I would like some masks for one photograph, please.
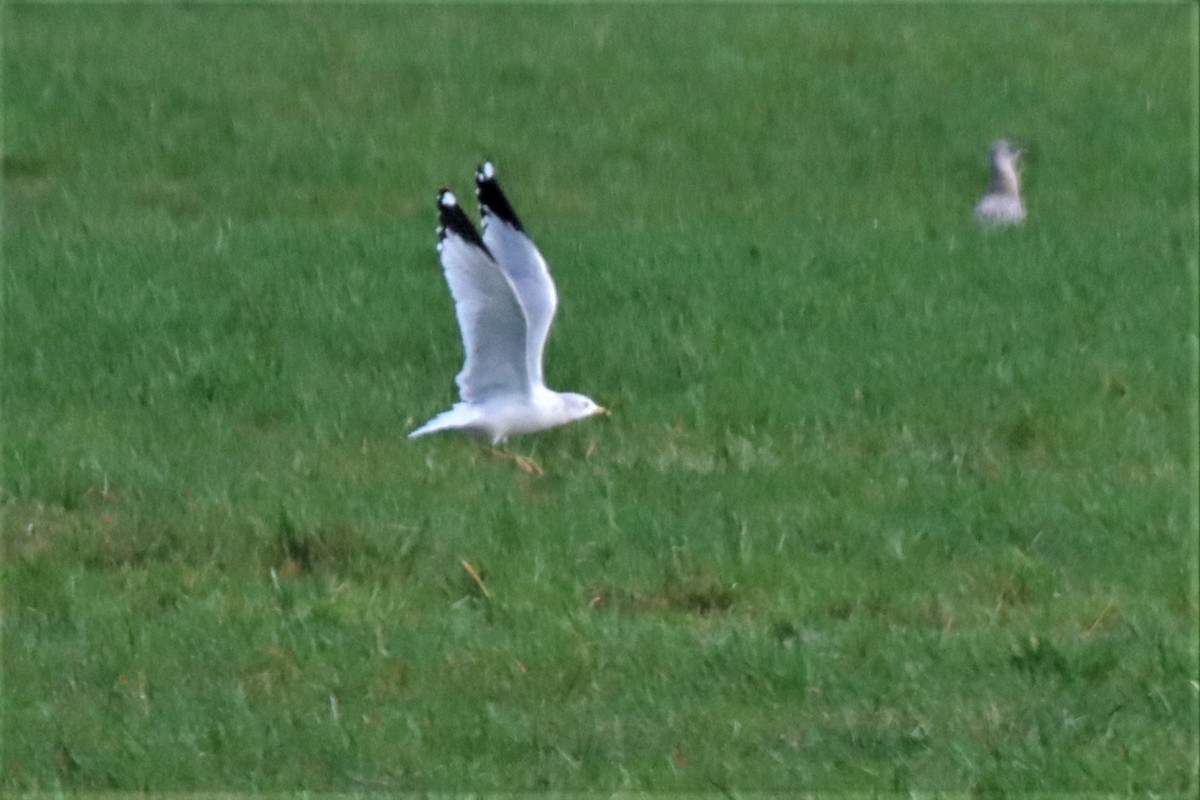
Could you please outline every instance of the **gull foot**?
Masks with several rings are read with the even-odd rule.
[[[519,469],[529,475],[536,477],[543,477],[545,473],[544,469],[535,461],[530,458],[518,454],[505,451],[493,446],[490,450],[492,454],[503,459],[513,461]]]

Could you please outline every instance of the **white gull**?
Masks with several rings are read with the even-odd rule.
[[[1026,210],[1021,197],[1020,178],[1017,168],[1017,162],[1024,152],[1007,139],[1000,139],[993,144],[990,152],[991,168],[991,177],[986,193],[975,206],[974,214],[977,221],[989,226],[1021,224],[1026,220]]]
[[[453,297],[465,352],[465,363],[455,379],[462,400],[409,434],[409,438],[452,429],[487,437],[494,446],[512,435],[532,433],[605,412],[601,406],[582,394],[552,391],[543,384],[543,353],[557,305],[557,293],[546,262],[524,229],[498,183],[492,162],[483,163],[475,173],[476,191],[481,210],[482,236],[478,233],[450,191],[442,188],[438,195],[440,260]]]

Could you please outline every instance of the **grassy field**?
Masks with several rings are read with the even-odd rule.
[[[3,728],[0,788],[11,791],[444,791],[1124,793],[1189,794],[1197,785],[1196,200],[1195,7],[640,5],[35,6],[9,3],[3,9]],[[554,268],[562,302],[546,365],[551,386],[588,393],[615,413],[510,444],[547,469],[536,479],[460,436],[406,441],[407,431],[450,404],[462,350],[434,249],[434,192],[445,184],[465,195],[480,157],[494,157],[508,192]],[[1000,134],[1029,143],[1027,227],[983,234],[969,211],[986,182],[986,148]]]

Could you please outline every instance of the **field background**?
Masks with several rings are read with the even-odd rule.
[[[1196,790],[1196,12],[1194,7],[641,5],[37,6],[3,6],[3,788],[10,790],[422,790],[1123,792],[1184,793]],[[406,431],[451,403],[461,346],[434,250],[434,192],[445,184],[465,195],[480,157],[495,158],[507,191],[553,266],[563,301],[546,362],[551,386],[589,393],[614,414],[510,444],[547,469],[539,479],[455,435],[407,442]],[[1028,227],[986,235],[971,225],[970,208],[986,182],[986,147],[1000,134],[1027,142]]]

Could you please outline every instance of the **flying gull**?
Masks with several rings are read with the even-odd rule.
[[[445,430],[459,430],[489,439],[494,446],[513,435],[535,432],[606,412],[603,408],[585,395],[550,390],[544,384],[542,355],[557,306],[557,293],[546,262],[526,232],[497,181],[494,165],[488,160],[475,172],[476,192],[481,207],[482,237],[476,230],[451,191],[443,189],[438,192],[438,253],[453,298],[465,352],[465,363],[455,379],[462,400],[409,434],[411,438]]]
[[[991,179],[985,194],[975,207],[974,214],[977,221],[990,226],[1020,224],[1026,219],[1026,210],[1021,198],[1019,174],[1017,170],[1017,162],[1024,152],[1008,140],[1000,139],[993,144],[990,152],[991,166]]]

